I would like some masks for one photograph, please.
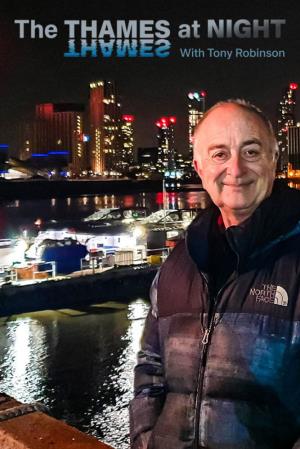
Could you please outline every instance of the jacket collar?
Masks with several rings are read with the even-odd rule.
[[[255,257],[262,253],[279,242],[300,233],[300,191],[288,187],[281,180],[276,180],[271,195],[261,203],[251,216],[245,222],[238,226],[232,226],[223,231],[218,224],[218,219],[220,213],[217,207],[213,205],[199,214],[189,227],[187,231],[186,240],[187,249],[190,255],[201,271],[208,272],[210,250],[222,233],[222,231],[231,249],[238,257],[242,261],[249,257]]]

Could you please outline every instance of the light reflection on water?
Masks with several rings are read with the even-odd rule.
[[[90,195],[71,198],[57,198],[38,200],[23,200],[5,203],[0,209],[0,221],[2,228],[3,238],[11,238],[33,225],[38,217],[43,222],[50,220],[82,219],[100,208],[115,207],[126,207],[141,206],[146,207],[151,211],[162,209],[164,201],[162,192],[157,193],[142,193],[131,195]],[[183,208],[197,208],[202,209],[208,206],[208,198],[206,192],[202,191],[190,191],[186,192],[168,192],[165,199],[165,206],[170,209]]]
[[[133,369],[145,319],[149,304],[140,299],[127,305],[118,303],[108,303],[81,310],[68,310],[40,312],[0,320],[0,354],[1,358],[0,371],[1,390],[23,402],[41,401],[48,406],[54,417],[65,420],[70,424],[110,444],[117,449],[128,449],[128,402],[132,396],[133,386]]]
[[[45,332],[42,326],[37,322],[29,318],[25,318],[18,321],[13,321],[1,327],[1,346],[0,348],[3,362],[1,364],[1,389],[4,390],[4,383],[12,396],[16,397],[22,397],[23,402],[30,402],[33,395],[37,401],[43,396],[44,385],[43,381],[46,374],[43,369],[47,355],[47,348],[45,345]]]

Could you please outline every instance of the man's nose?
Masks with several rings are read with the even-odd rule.
[[[242,176],[245,172],[246,166],[245,161],[241,156],[239,153],[232,153],[230,158],[227,163],[227,174],[237,178],[238,177]]]

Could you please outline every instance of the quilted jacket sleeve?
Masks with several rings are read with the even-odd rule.
[[[151,289],[151,294],[152,306],[148,314],[145,325],[144,332],[141,344],[141,349],[138,354],[137,364],[135,368],[134,391],[134,398],[131,402],[130,407],[130,436],[132,449],[146,449],[151,435],[151,432],[161,411],[164,402],[165,394],[163,367],[161,360],[158,327],[158,321],[156,315],[156,289],[158,278],[158,274],[153,282]]]

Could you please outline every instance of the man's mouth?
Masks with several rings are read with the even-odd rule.
[[[249,182],[237,183],[224,183],[223,181],[223,185],[225,186],[237,188],[242,187],[240,188],[245,187],[246,187],[250,185],[251,183],[252,185],[252,181],[247,181]]]

